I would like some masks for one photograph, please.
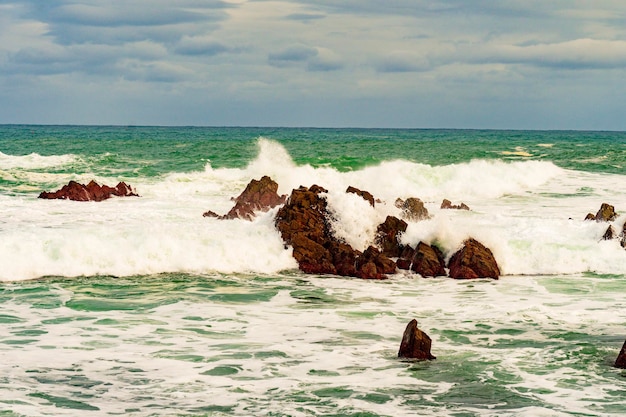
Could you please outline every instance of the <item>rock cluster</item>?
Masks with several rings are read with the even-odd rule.
[[[119,182],[116,187],[112,187],[105,185],[100,185],[92,180],[87,185],[81,184],[75,181],[71,181],[60,189],[54,192],[44,192],[40,193],[39,198],[46,199],[65,199],[77,201],[94,201],[99,202],[114,196],[122,197],[131,196],[138,196],[129,185],[124,182]]]
[[[284,241],[293,248],[293,255],[302,271],[309,273],[351,276],[367,279],[381,279],[396,271],[395,263],[376,248],[371,246],[362,253],[334,236],[332,232],[328,221],[330,217],[327,207],[326,199],[320,195],[328,192],[322,187],[314,185],[309,188],[303,187],[293,190],[285,205],[278,210],[275,223]]]
[[[248,220],[252,220],[255,216],[255,212],[266,212],[275,207],[284,204],[286,200],[286,195],[278,196],[277,191],[279,185],[268,176],[264,176],[259,180],[252,180],[241,194],[234,199],[235,203],[234,207],[226,214],[221,216],[209,210],[202,215],[205,217],[215,217],[221,219],[234,219],[238,218]]]
[[[584,220],[594,220],[599,222],[603,221],[604,222],[610,222],[614,220],[617,216],[613,206],[607,203],[602,203],[601,207],[595,215],[588,213]]]
[[[450,200],[446,199],[444,199],[441,204],[440,208],[443,209],[449,209],[466,210],[470,210],[470,208],[464,203],[463,202],[459,205],[453,205]]]

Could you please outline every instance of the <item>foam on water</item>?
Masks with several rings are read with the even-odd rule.
[[[231,198],[237,196],[250,180],[269,174],[279,185],[279,194],[289,194],[293,188],[318,184],[329,190],[326,195],[333,218],[332,225],[336,234],[358,249],[364,249],[372,243],[376,227],[389,215],[401,216],[394,204],[395,198],[420,197],[426,204],[432,219],[410,224],[402,240],[412,246],[421,241],[438,244],[449,257],[471,235],[492,249],[505,275],[599,273],[626,273],[626,254],[617,241],[599,241],[608,224],[582,221],[587,212],[595,212],[605,200],[618,207],[625,206],[626,185],[623,176],[562,170],[549,162],[480,160],[444,166],[433,166],[400,160],[386,162],[355,171],[341,172],[332,168],[296,165],[282,145],[267,139],[259,138],[259,155],[244,168],[213,168],[208,163],[203,171],[167,174],[161,177],[137,178],[131,182],[141,198],[118,198],[99,203],[38,200],[34,192],[13,196],[4,196],[0,215],[0,237],[5,249],[0,252],[0,262],[5,266],[0,273],[1,280],[24,280],[46,275],[74,276],[105,275],[125,276],[163,272],[226,273],[270,273],[295,268],[295,263],[273,226],[274,211],[262,214],[253,222],[237,220],[223,221],[201,217],[207,209],[225,214],[232,206]],[[71,179],[96,180],[101,183],[115,184],[118,179],[86,172],[78,173],[54,174],[59,187]],[[344,193],[349,185],[371,192],[380,202],[373,208],[358,196]],[[440,210],[439,205],[443,198],[468,204],[472,211]],[[50,178],[38,178],[36,171],[25,170],[31,181],[48,182]],[[625,219],[621,216],[612,224],[619,231]],[[72,160],[71,154],[54,159],[55,163]]]

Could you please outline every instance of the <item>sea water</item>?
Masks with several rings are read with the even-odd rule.
[[[617,416],[626,414],[626,373],[611,367],[626,336],[626,253],[618,240],[601,240],[609,224],[619,233],[626,219],[626,133],[429,130],[150,127],[0,126],[0,416],[415,416]],[[449,258],[470,235],[490,247],[503,273],[499,280],[458,281],[443,277],[426,279],[405,270],[380,281],[302,274],[274,226],[275,208],[252,221],[203,218],[205,210],[226,213],[249,181],[269,174],[284,195],[296,187],[317,184],[326,188],[333,232],[359,250],[373,243],[376,227],[389,215],[400,216],[396,198],[420,197],[430,212],[430,219],[410,223],[402,241],[415,246],[420,241],[437,244]],[[141,197],[113,198],[100,203],[37,199],[40,191],[54,191],[72,180],[112,185],[126,180]],[[433,362],[407,362],[396,358],[403,329],[413,317],[432,339]],[[583,220],[587,212],[595,213],[603,202],[612,204],[620,215],[611,224]],[[378,201],[374,207],[345,189],[350,185],[371,192]],[[443,198],[470,206],[470,211],[439,209]]]

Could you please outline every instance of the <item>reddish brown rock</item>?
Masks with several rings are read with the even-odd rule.
[[[602,203],[601,207],[595,215],[588,213],[584,220],[594,220],[599,222],[603,221],[604,222],[608,222],[612,221],[617,217],[617,213],[615,211],[613,206],[607,203]]]
[[[435,246],[431,246],[420,241],[415,250],[415,253],[412,259],[411,271],[412,270],[424,277],[446,276],[445,263],[442,252]]]
[[[395,263],[383,255],[376,248],[369,248],[363,253],[354,249],[348,244],[336,238],[333,234],[327,220],[329,216],[326,199],[320,196],[327,191],[321,187],[315,185],[309,188],[303,187],[293,190],[291,195],[283,207],[278,210],[275,223],[285,243],[292,246],[294,257],[298,263],[300,270],[307,273],[324,274],[332,274],[370,279],[383,279],[386,274],[395,272]]]
[[[496,261],[491,251],[475,239],[471,238],[464,242],[464,246],[451,257],[448,265],[450,277],[457,279],[490,278],[499,279],[500,271]]]
[[[95,201],[99,202],[114,196],[124,197],[129,196],[138,196],[126,182],[119,182],[115,188],[105,185],[100,185],[92,180],[86,186],[75,181],[71,181],[60,189],[54,192],[42,192],[38,197],[44,199],[66,199],[76,201]]]
[[[398,354],[398,358],[422,360],[432,360],[437,358],[431,354],[431,350],[432,340],[428,335],[417,327],[417,322],[414,318],[408,324],[404,332]]]
[[[626,341],[625,341],[614,364],[615,367],[618,368],[626,369]]]
[[[440,208],[443,209],[449,209],[466,210],[470,210],[470,208],[464,203],[459,204],[461,205],[453,205],[450,200],[444,199],[441,204]]]
[[[428,211],[424,205],[424,204],[419,198],[411,197],[405,200],[399,199],[396,200],[395,205],[402,210],[402,218],[411,221],[415,221],[424,220],[430,218]]]
[[[372,194],[366,191],[363,191],[351,186],[350,186],[346,189],[346,193],[353,193],[360,196],[361,197],[365,200],[369,202],[369,203],[373,208],[375,205],[375,200]]]
[[[248,220],[252,220],[255,216],[255,212],[266,212],[275,207],[284,204],[286,200],[286,195],[280,196],[277,194],[278,184],[268,176],[264,176],[259,180],[251,180],[244,190],[238,197],[234,199],[235,205],[226,215],[220,216],[209,210],[202,215],[205,217],[216,217],[220,219],[234,219],[238,218]]]
[[[609,225],[604,234],[602,238],[604,240],[611,240],[615,238],[616,237],[616,233],[612,225]]]
[[[402,251],[403,247],[400,243],[400,237],[407,229],[408,225],[405,221],[392,216],[387,216],[386,221],[377,227],[377,233],[375,239],[376,243],[384,255],[390,257],[399,257]]]

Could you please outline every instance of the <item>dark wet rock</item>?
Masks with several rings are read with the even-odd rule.
[[[366,279],[385,279],[387,274],[392,274],[396,272],[396,263],[380,252],[377,248],[370,246],[356,259],[357,276]]]
[[[626,341],[625,341],[614,364],[615,367],[618,368],[626,369]]]
[[[444,199],[441,204],[440,208],[443,209],[449,209],[466,210],[470,210],[470,208],[464,203],[459,204],[461,205],[453,205],[450,200],[446,199]]]
[[[381,250],[384,255],[390,257],[399,257],[403,248],[403,247],[400,243],[400,237],[407,229],[408,225],[405,221],[393,216],[387,216],[386,221],[377,227],[377,231],[375,239],[375,242]]]
[[[431,246],[420,241],[415,250],[415,253],[412,260],[410,269],[424,277],[446,276],[445,263],[443,253],[435,246]]]
[[[235,205],[226,215],[220,216],[209,210],[202,215],[205,217],[216,217],[220,219],[234,219],[238,218],[248,220],[252,220],[255,216],[255,212],[266,212],[275,207],[284,204],[286,200],[286,195],[278,196],[277,191],[279,185],[268,176],[264,176],[259,180],[252,179],[242,193],[234,199]]]
[[[309,188],[303,187],[293,190],[285,205],[278,210],[275,222],[277,228],[286,244],[291,245],[293,249],[293,255],[303,272],[319,274],[335,274],[345,276],[351,276],[368,279],[383,279],[388,274],[395,272],[395,263],[381,253],[375,248],[371,247],[362,253],[334,236],[328,222],[329,216],[326,199],[320,195],[327,192],[324,188],[314,185]]]
[[[606,230],[602,238],[604,240],[611,240],[615,238],[616,237],[616,233],[615,230],[612,225],[609,225],[609,226]]]
[[[358,190],[360,189],[350,186],[346,189],[346,193],[353,193],[360,196],[361,197],[368,202],[373,208],[375,205],[375,200],[372,194],[366,191]]]
[[[457,279],[490,278],[498,279],[500,274],[498,265],[491,251],[475,239],[470,238],[464,242],[463,247],[452,256],[448,265],[450,277]]]
[[[431,350],[432,340],[428,335],[417,327],[417,322],[414,318],[408,324],[404,332],[398,354],[398,358],[422,360],[432,360],[437,358],[431,354]]]
[[[42,192],[38,197],[44,199],[66,199],[76,201],[95,201],[99,202],[114,196],[122,197],[131,196],[138,196],[129,185],[124,182],[119,182],[116,187],[112,187],[105,185],[100,185],[92,180],[87,185],[81,184],[75,181],[71,181],[60,189],[54,192]]]
[[[402,210],[402,218],[411,221],[415,221],[424,220],[430,218],[428,211],[424,205],[424,204],[419,198],[411,197],[405,200],[399,199],[396,200],[395,205]]]
[[[584,220],[594,220],[600,222],[608,222],[612,221],[617,217],[617,213],[615,211],[613,206],[607,203],[602,203],[601,207],[595,215],[588,213]]]

